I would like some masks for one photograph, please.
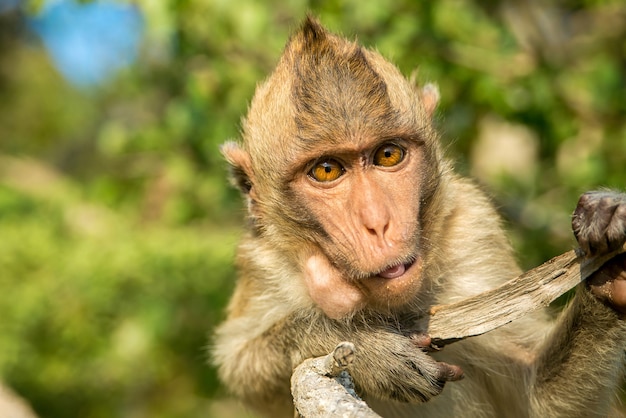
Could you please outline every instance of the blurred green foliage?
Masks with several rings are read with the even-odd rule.
[[[529,268],[573,246],[568,218],[580,192],[600,186],[624,188],[626,159],[626,4],[620,1],[584,0],[559,2],[473,1],[303,1],[137,0],[147,25],[140,61],[104,86],[87,91],[74,89],[56,73],[46,53],[24,26],[24,13],[36,13],[38,1],[29,4],[28,10],[0,13],[0,316],[0,378],[22,394],[42,417],[148,417],[237,416],[241,411],[224,401],[213,370],[206,363],[210,331],[220,320],[234,281],[232,261],[243,214],[238,196],[228,185],[218,144],[238,136],[239,123],[256,86],[273,68],[289,35],[308,10],[315,12],[328,27],[377,49],[408,74],[417,67],[419,81],[437,81],[443,97],[437,119],[449,155],[456,160],[460,171],[474,176],[488,189],[505,217],[523,266]]]

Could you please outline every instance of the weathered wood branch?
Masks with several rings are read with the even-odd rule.
[[[585,258],[573,250],[556,257],[535,268],[528,271],[496,288],[452,304],[434,306],[425,320],[428,321],[427,331],[435,344],[440,346],[469,337],[479,335],[493,330],[542,307],[546,307],[553,301],[589,277],[604,264],[618,254],[626,252],[626,244],[618,250],[602,256]]]
[[[302,417],[308,418],[337,417],[350,417],[381,418],[370,409],[364,401],[359,398],[354,389],[353,381],[347,371],[356,354],[354,345],[349,342],[342,342],[336,346],[332,353],[321,357],[306,360],[295,369],[291,379],[291,390],[297,414]]]

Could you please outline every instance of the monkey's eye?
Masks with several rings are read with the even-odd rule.
[[[375,151],[373,159],[373,164],[378,166],[387,167],[391,167],[396,165],[400,163],[404,159],[405,155],[405,150],[399,146],[393,143],[389,143],[383,145]]]
[[[333,181],[337,179],[344,174],[345,169],[340,163],[333,159],[328,159],[317,162],[309,172],[308,175],[318,182],[329,182]]]

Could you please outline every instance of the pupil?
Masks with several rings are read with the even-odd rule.
[[[332,167],[328,164],[325,164],[324,169],[326,173],[330,173],[332,171]]]
[[[385,150],[384,154],[386,158],[390,158],[392,156],[392,152],[389,150]]]

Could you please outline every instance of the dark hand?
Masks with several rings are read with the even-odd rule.
[[[622,194],[608,191],[594,191],[583,194],[580,198],[572,218],[572,229],[582,251],[588,256],[603,254],[616,250],[623,245],[626,240],[626,194]]]
[[[582,195],[574,212],[572,220],[572,227],[581,249],[587,257],[608,253],[621,247],[626,240],[626,195],[607,191],[587,192]],[[600,301],[614,309],[623,316],[626,315],[626,253],[614,258],[608,262],[588,279],[587,283],[591,291]]]

